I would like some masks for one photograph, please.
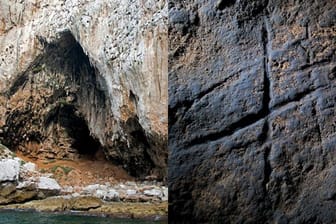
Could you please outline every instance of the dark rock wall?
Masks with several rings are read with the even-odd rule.
[[[335,82],[336,72],[336,0],[311,0],[299,1],[289,0],[285,1],[271,0],[250,1],[244,0],[202,0],[184,1],[172,0],[169,4],[169,37],[170,43],[169,66],[169,136],[170,156],[169,161],[170,219],[172,223],[186,222],[241,223],[336,223],[336,118],[335,114],[336,96]]]

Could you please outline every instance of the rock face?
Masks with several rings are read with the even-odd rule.
[[[334,223],[336,219],[336,162],[335,158],[336,132],[335,120],[336,34],[336,1],[286,1],[270,0],[210,1],[196,0],[185,2],[172,0],[169,4],[169,37],[170,41],[169,58],[169,140],[170,152],[169,173],[170,221],[226,223]]]
[[[136,0],[118,1],[52,0],[23,1],[17,2],[0,0],[0,112],[5,115],[0,118],[0,136],[5,144],[28,155],[49,158],[63,158],[72,159],[81,154],[93,154],[98,150],[104,150],[106,157],[115,162],[122,165],[134,176],[153,174],[162,178],[166,175],[167,155],[167,83],[167,3],[163,1],[144,1]]]
[[[14,181],[18,179],[20,170],[20,163],[18,160],[12,159],[3,159],[5,160],[0,160],[0,171],[1,169],[0,176],[0,182],[10,181]]]
[[[60,194],[61,188],[55,179],[47,177],[35,170],[36,166],[32,163],[26,163],[22,160],[17,157],[11,157],[13,158],[0,159],[0,205],[15,203],[19,203],[35,199],[43,199],[49,196],[54,196]],[[7,154],[8,149],[3,146],[1,153]]]

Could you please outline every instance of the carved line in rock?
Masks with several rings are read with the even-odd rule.
[[[264,83],[263,106],[261,110],[257,113],[249,114],[225,128],[225,129],[202,136],[199,136],[184,143],[182,147],[191,147],[195,145],[202,144],[209,142],[215,141],[225,137],[233,135],[237,131],[250,126],[263,119],[266,119],[266,123],[267,122],[269,115],[281,109],[294,102],[298,102],[307,97],[314,95],[317,91],[326,89],[322,86],[315,88],[309,88],[305,91],[296,93],[292,98],[283,101],[271,106],[270,104],[271,100],[271,81],[269,76],[270,70],[270,54],[269,52],[273,50],[270,49],[269,42],[271,32],[269,23],[269,19],[265,15],[264,20],[264,26],[262,29],[263,34],[264,52]],[[302,66],[298,69],[302,71],[307,69],[311,69],[322,65],[326,65],[330,63],[330,59],[323,59],[323,60]],[[226,79],[225,81],[215,84],[213,88],[209,88],[201,97],[211,92],[217,88],[225,84]],[[185,105],[182,103],[180,103],[174,107],[175,112],[177,110],[178,106]],[[195,101],[188,101],[189,109]]]
[[[211,86],[197,94],[198,95],[194,98],[189,100],[180,101],[175,105],[173,107],[169,107],[169,115],[170,113],[169,120],[169,126],[172,126],[176,121],[175,116],[174,116],[179,108],[184,107],[186,112],[195,104],[199,101],[204,97],[221,87],[222,87],[231,79],[236,76],[240,74],[243,70],[251,68],[259,63],[254,63],[247,66],[231,73],[226,77],[222,80],[211,85]]]

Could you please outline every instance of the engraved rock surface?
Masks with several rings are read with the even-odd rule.
[[[169,62],[171,66],[169,72],[169,142],[170,148],[169,171],[170,222],[227,223],[334,223],[336,219],[334,211],[336,207],[335,194],[336,179],[335,175],[336,161],[334,157],[336,139],[335,116],[336,34],[335,11],[336,1],[280,1],[276,0],[234,1],[210,1],[196,0],[185,2],[172,0],[169,4]]]

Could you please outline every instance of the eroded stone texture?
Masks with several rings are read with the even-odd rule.
[[[336,1],[263,1],[201,1],[196,0],[187,2],[169,1],[169,36],[170,40],[169,59],[169,141],[170,149],[169,176],[170,204],[169,213],[171,222],[253,223],[334,223],[336,219],[334,211],[336,207],[335,194],[335,146],[336,140],[335,111],[336,37],[335,10]]]
[[[139,176],[151,174],[161,177],[166,176],[167,154],[167,68],[167,3],[163,1],[142,1],[138,0],[116,1],[79,1],[75,0],[25,1],[4,1],[0,2],[0,99],[0,133],[3,142],[12,148],[22,150],[28,154],[41,153],[46,158],[72,157],[81,150],[94,152],[97,147],[102,148],[108,158],[124,166],[132,175]]]

